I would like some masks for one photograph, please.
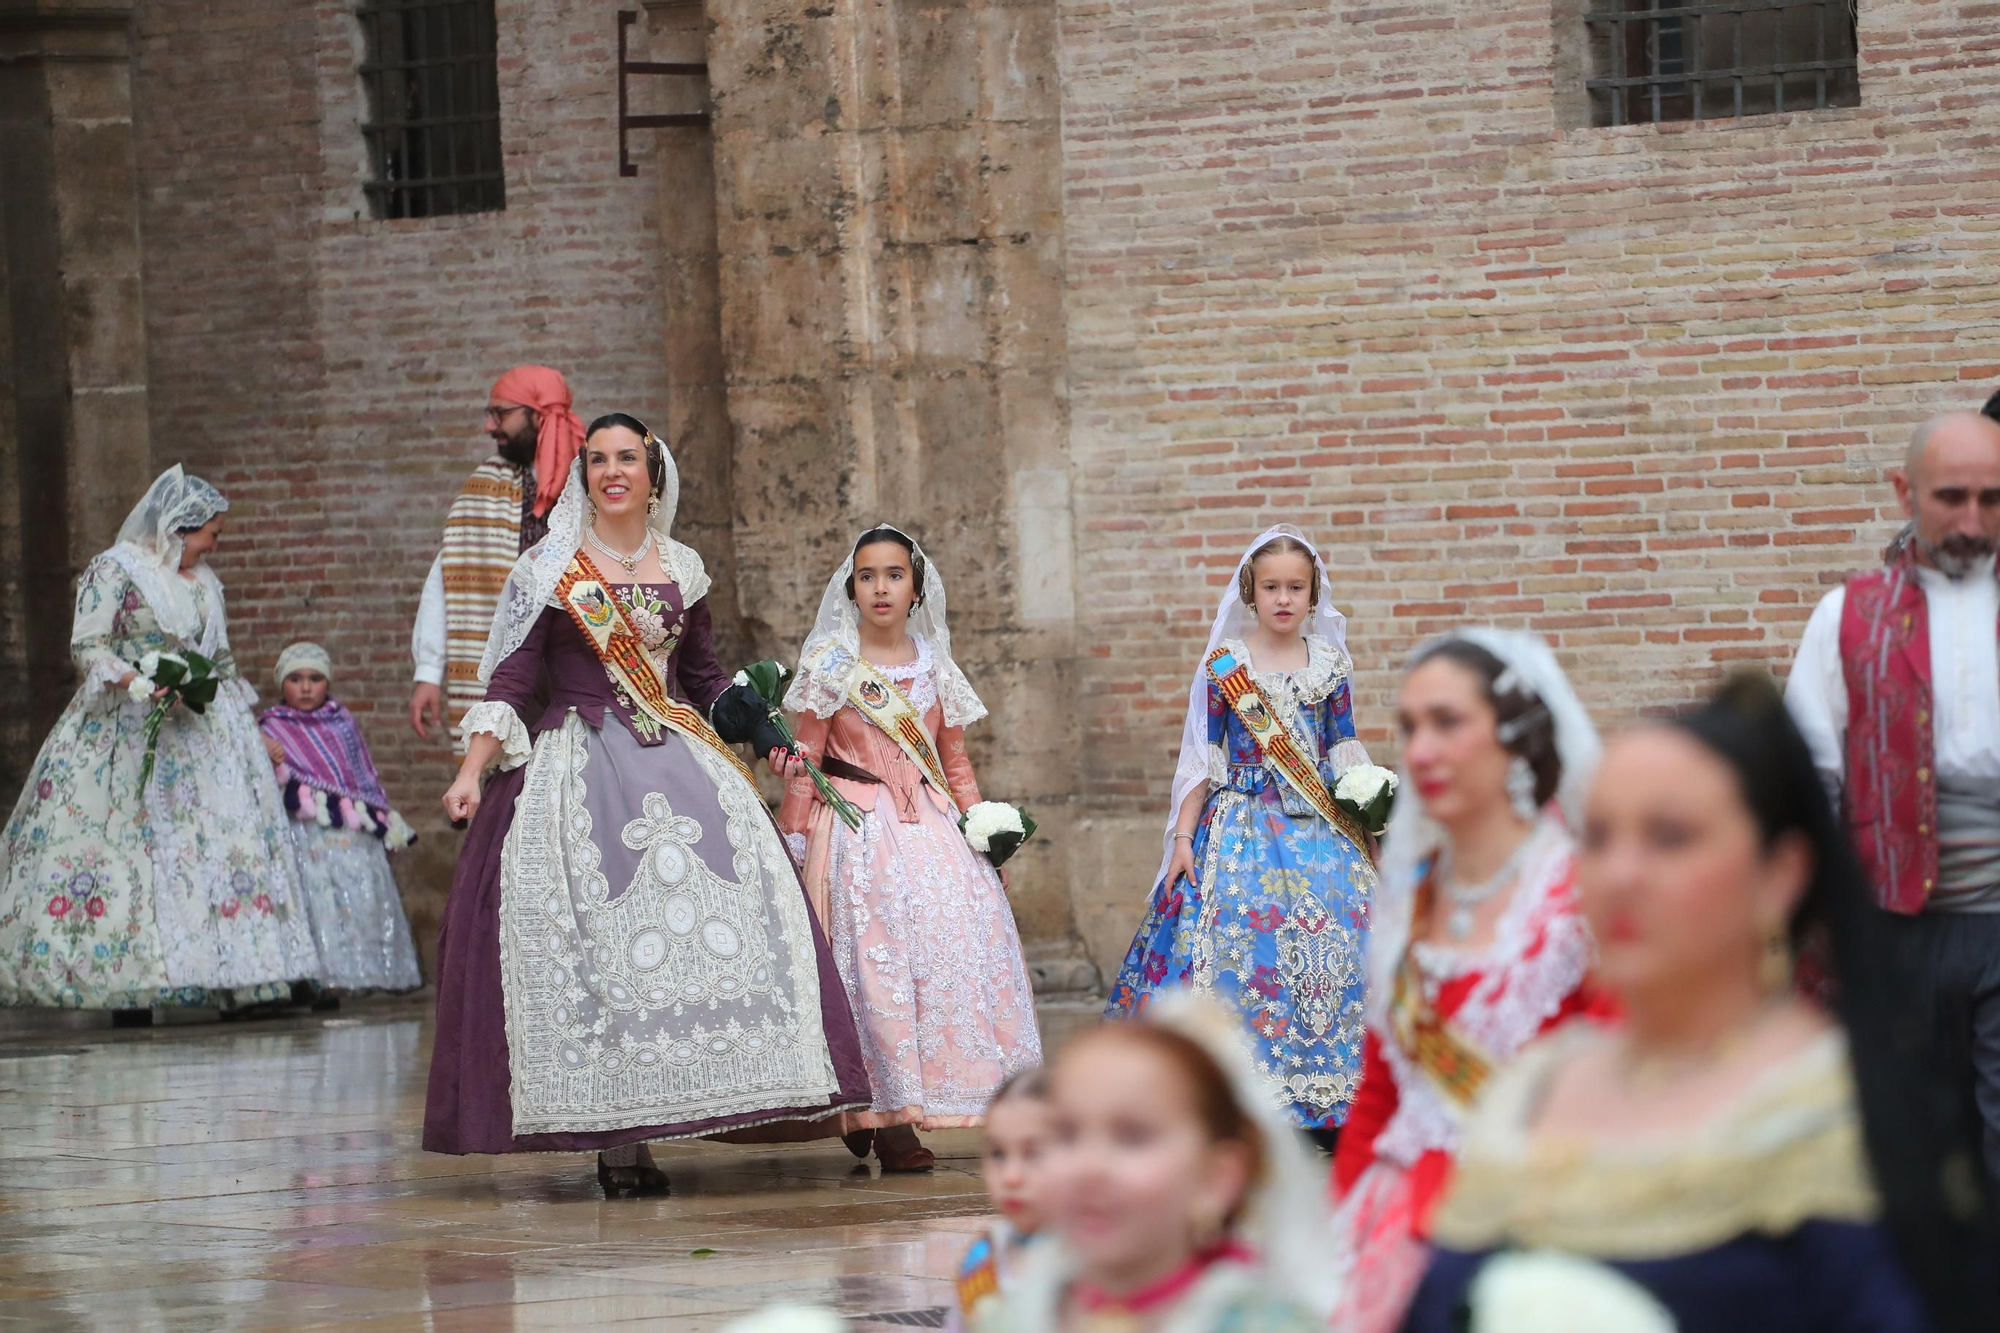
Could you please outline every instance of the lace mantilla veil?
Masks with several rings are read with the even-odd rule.
[[[859,658],[858,609],[846,590],[846,583],[853,570],[853,546],[826,586],[813,628],[801,649],[799,665],[784,699],[787,709],[830,719],[848,700],[848,673],[808,669],[808,663],[818,663],[827,644],[840,648],[849,665]],[[946,727],[963,727],[984,718],[988,712],[952,656],[945,586],[937,565],[913,538],[909,538],[924,567],[922,601],[910,610],[907,630],[928,642],[935,665],[938,694]],[[884,529],[910,536],[892,525],[875,523],[856,535]]]
[[[1552,809],[1543,818],[1558,817],[1574,837],[1602,747],[1596,729],[1547,644],[1537,635],[1474,625],[1428,640],[1410,655],[1412,664],[1441,644],[1458,641],[1474,644],[1498,658],[1512,677],[1511,687],[1534,695],[1549,712],[1562,771]],[[1428,815],[1410,783],[1407,760],[1399,767],[1399,795],[1384,836],[1376,895],[1370,911],[1370,937],[1367,952],[1366,1010],[1370,1025],[1384,1025],[1395,976],[1410,937],[1416,892],[1424,867],[1448,841],[1444,828]]]
[[[488,682],[497,666],[522,645],[542,611],[552,603],[557,584],[582,545],[589,504],[584,477],[585,457],[580,454],[571,464],[567,482],[549,518],[547,535],[519,557],[503,588],[477,679]],[[658,509],[646,522],[654,537],[658,562],[668,578],[680,586],[684,607],[691,607],[707,593],[711,582],[697,552],[671,538],[680,489],[677,465],[664,443],[648,431],[647,440],[658,442],[665,465]]]
[[[1290,537],[1308,549],[1319,576],[1320,599],[1314,608],[1308,634],[1324,638],[1346,659],[1345,616],[1332,605],[1331,586],[1321,554],[1299,528],[1286,522],[1266,529],[1247,546],[1225,585],[1207,642],[1193,673],[1163,840],[1163,854],[1158,871],[1146,888],[1148,893],[1163,880],[1172,858],[1176,816],[1188,794],[1208,782],[1207,658],[1226,640],[1242,638],[1255,624],[1251,608],[1242,602],[1239,590],[1242,569],[1261,546],[1278,537]]]
[[[199,477],[189,476],[178,463],[158,476],[121,525],[116,542],[106,554],[124,570],[153,612],[159,628],[213,658],[226,642],[220,581],[204,561],[193,571],[210,597],[211,614],[204,628],[200,609],[186,581],[178,576],[185,543],[182,532],[200,527],[229,509],[228,500],[213,486]]]

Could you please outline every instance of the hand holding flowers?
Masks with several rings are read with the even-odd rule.
[[[735,674],[733,684],[753,690],[761,701],[769,723],[778,733],[812,782],[818,795],[851,830],[859,832],[861,827],[861,812],[831,784],[819,767],[803,756],[796,737],[783,718],[782,700],[793,673],[779,662],[768,659],[752,664]]]
[[[215,698],[220,684],[213,661],[196,651],[183,654],[168,652],[147,652],[135,665],[136,673],[126,687],[129,698],[138,703],[153,702],[142,728],[146,742],[140,784],[142,793],[149,782],[155,766],[159,735],[166,717],[176,701],[200,715]]]
[[[1018,807],[1002,802],[982,801],[972,806],[960,817],[960,827],[971,847],[987,856],[997,870],[1037,831],[1037,823]]]

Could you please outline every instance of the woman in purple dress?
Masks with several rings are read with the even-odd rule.
[[[730,687],[713,654],[705,572],[696,552],[670,538],[679,478],[664,445],[639,422],[621,414],[594,421],[543,540],[521,557],[503,592],[481,671],[488,693],[465,717],[466,760],[443,801],[449,819],[472,819],[440,930],[438,1014],[423,1145],[444,1154],[596,1150],[605,1192],[664,1193],[667,1185],[644,1142],[813,1120],[868,1106],[868,1081],[841,984],[775,825],[745,766],[709,725],[707,711]],[[481,794],[480,776],[496,762],[503,771]]]

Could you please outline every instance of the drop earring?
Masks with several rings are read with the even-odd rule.
[[[1781,924],[1767,933],[1759,964],[1759,982],[1764,992],[1774,994],[1790,988],[1794,978],[1794,961],[1786,928]]]
[[[655,494],[648,498],[646,510],[649,518],[656,517],[658,514],[661,506],[659,496]]]
[[[1532,767],[1524,757],[1515,756],[1510,764],[1506,779],[1506,790],[1511,804],[1516,814],[1524,821],[1533,822],[1539,811],[1536,799],[1536,776]]]

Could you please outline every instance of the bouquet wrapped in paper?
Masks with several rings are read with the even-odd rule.
[[[1370,835],[1379,836],[1386,828],[1395,799],[1398,783],[1396,773],[1369,763],[1350,768],[1338,778],[1333,794],[1336,804],[1355,816]]]
[[[861,827],[861,812],[834,787],[819,767],[806,758],[783,715],[782,702],[793,673],[777,661],[768,659],[753,664],[736,673],[732,683],[754,691],[760,700],[768,721],[789,748],[797,754],[819,796],[851,830],[858,832]]]
[[[987,856],[997,870],[1037,831],[1037,823],[1022,810],[1008,803],[984,801],[971,806],[960,818],[960,827],[971,848]]]
[[[216,697],[220,682],[214,662],[198,652],[189,651],[184,654],[168,652],[148,652],[134,665],[136,674],[126,688],[130,698],[137,703],[153,702],[142,727],[146,744],[140,784],[142,794],[154,771],[160,731],[171,708],[178,702],[199,715]],[[158,699],[152,697],[163,690]]]

